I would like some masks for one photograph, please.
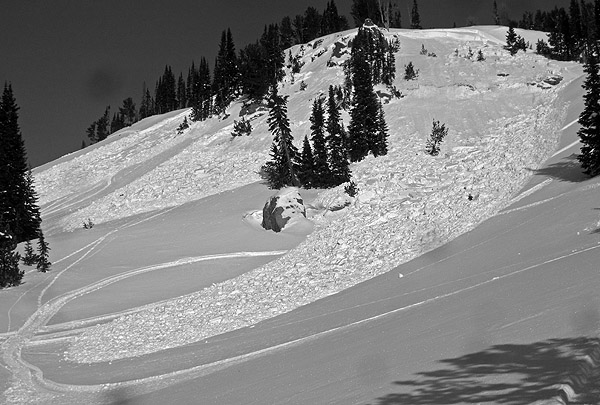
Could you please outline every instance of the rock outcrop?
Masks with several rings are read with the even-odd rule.
[[[275,195],[271,196],[264,206],[263,211],[262,227],[267,230],[272,230],[279,233],[288,223],[292,219],[302,217],[306,218],[306,209],[304,205],[303,200],[297,188],[292,187],[282,189]]]

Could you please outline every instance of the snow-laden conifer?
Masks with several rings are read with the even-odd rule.
[[[578,132],[582,144],[581,153],[578,158],[586,174],[593,176],[600,174],[600,77],[598,67],[598,56],[590,51],[584,70],[587,76],[582,87],[587,91],[584,97],[584,109],[579,117],[579,123],[581,127]]]

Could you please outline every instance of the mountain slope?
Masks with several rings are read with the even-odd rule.
[[[345,195],[342,187],[325,191],[303,191],[315,230],[295,226],[277,236],[255,226],[262,200],[272,192],[259,183],[258,169],[267,159],[271,136],[267,131],[265,109],[234,103],[226,116],[194,124],[182,136],[175,133],[187,110],[150,118],[115,134],[103,142],[34,171],[45,223],[56,253],[54,270],[45,280],[28,275],[38,286],[8,302],[4,361],[15,375],[27,376],[30,369],[19,354],[38,333],[36,347],[58,354],[56,359],[40,359],[35,350],[27,352],[29,361],[49,367],[57,360],[70,366],[50,379],[75,378],[69,371],[98,366],[106,377],[112,373],[109,361],[130,362],[137,356],[159,356],[224,332],[242,328],[290,311],[368,280],[458,237],[518,199],[524,200],[531,194],[514,195],[559,143],[560,129],[573,119],[568,113],[569,105],[580,96],[581,68],[575,64],[552,62],[528,52],[512,57],[501,47],[506,30],[500,27],[412,31],[395,29],[385,35],[399,40],[396,86],[405,96],[391,99],[384,88],[379,89],[390,131],[390,154],[351,165],[360,192],[355,200]],[[290,50],[305,63],[300,73],[292,77],[289,71],[279,91],[289,97],[288,111],[296,143],[309,131],[310,100],[344,80],[340,64],[349,54],[348,42],[356,31],[345,31]],[[439,157],[431,157],[423,152],[433,119],[446,123],[450,130]],[[198,262],[254,256],[269,259],[240,262],[238,270],[211,277]],[[255,129],[250,137],[230,138],[233,122],[243,110]],[[420,72],[417,81],[402,81],[402,67],[411,60]],[[122,306],[114,299],[137,285],[147,286]],[[181,268],[183,280],[194,280],[198,288],[170,279],[165,269]],[[468,58],[469,49],[475,54],[481,49],[487,59],[483,63]],[[90,232],[80,228],[88,218],[97,225]],[[80,384],[100,383],[84,372]],[[12,308],[22,308],[17,322],[11,323]],[[162,374],[145,364],[145,376]],[[419,55],[422,45],[437,57]],[[547,185],[543,181],[530,187],[533,193]],[[436,277],[422,279],[424,290]],[[63,390],[43,382],[44,390]],[[21,390],[14,387],[9,396],[17,398]],[[163,295],[156,287],[167,286]]]

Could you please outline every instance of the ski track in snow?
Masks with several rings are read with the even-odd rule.
[[[543,78],[566,71],[531,53],[510,57],[501,46],[505,41],[479,29],[389,32],[401,40],[401,52],[396,56],[397,76],[403,63],[413,59],[422,73],[416,82],[395,81],[406,98],[392,99],[384,107],[390,128],[390,153],[377,159],[370,157],[351,167],[360,192],[350,205],[330,216],[314,217],[316,228],[306,241],[280,258],[260,268],[192,294],[119,313],[58,325],[45,325],[68,301],[116,282],[142,273],[200,261],[254,254],[279,255],[283,252],[243,252],[186,258],[130,270],[43,302],[44,293],[69,269],[103,248],[103,242],[117,231],[159,216],[179,205],[260,180],[256,171],[267,158],[270,139],[263,110],[250,114],[254,129],[252,136],[233,139],[229,135],[240,104],[230,107],[230,117],[193,124],[183,136],[174,131],[188,111],[175,112],[137,124],[67,161],[34,173],[44,213],[57,215],[56,229],[73,230],[88,218],[100,223],[158,210],[141,220],[131,221],[57,261],[55,265],[79,255],[75,261],[57,274],[38,296],[38,309],[17,332],[1,334],[4,360],[17,381],[6,396],[15,398],[40,386],[50,390],[37,399],[52,398],[52,391],[92,391],[113,385],[82,387],[57,384],[43,379],[41,370],[21,359],[21,348],[71,333],[78,334],[63,357],[82,363],[109,361],[160,351],[254,324],[342,290],[387,271],[466,232],[508,205],[528,196],[551,183],[549,179],[514,197],[531,173],[524,168],[536,168],[554,151],[559,133],[577,121],[564,126],[565,106],[557,102],[557,90],[569,85],[570,76],[555,88],[543,83]],[[303,134],[309,127],[307,107],[325,86],[340,81],[340,68],[326,68],[328,62],[341,62],[328,54],[339,41],[346,41],[354,35],[343,32],[292,49],[307,65],[293,80],[289,71],[281,89],[299,108],[288,110],[294,133]],[[571,256],[565,255],[377,316],[241,356],[151,379],[155,381],[179,375],[200,373],[300,343],[394,313],[439,300]],[[432,119],[445,120],[451,131],[439,157],[433,159],[422,152]],[[321,193],[314,204],[332,208],[349,201],[341,186]],[[484,51],[489,62],[477,64],[464,57],[470,48]],[[438,53],[438,59],[416,56],[423,41]],[[501,213],[505,214],[561,197],[557,196]],[[150,170],[134,178],[131,173],[146,165]],[[296,90],[303,79],[309,84],[308,91]],[[77,210],[77,205],[88,198],[92,203]],[[51,333],[33,342],[37,332]],[[11,312],[27,291],[9,309],[9,332]],[[499,78],[498,71],[511,73]],[[594,246],[571,255],[598,248]],[[574,146],[574,142],[554,155]],[[133,385],[150,380],[125,383]],[[111,319],[108,323],[89,325]]]

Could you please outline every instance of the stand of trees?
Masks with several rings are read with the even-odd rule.
[[[582,145],[581,152],[578,158],[585,173],[591,176],[595,176],[600,174],[600,77],[598,61],[598,48],[589,53],[584,70],[587,75],[583,87],[586,91],[584,98],[584,109],[580,115],[578,120],[581,126],[578,132]]]
[[[27,164],[26,152],[18,121],[18,108],[11,84],[5,83],[0,104],[0,158],[0,213],[0,288],[19,284],[23,275],[18,265],[20,256],[15,250],[18,243],[38,238],[43,242],[43,251],[32,263],[37,263],[38,270],[46,272],[49,268],[48,253],[49,248],[43,237],[41,226],[41,218],[31,172]]]

